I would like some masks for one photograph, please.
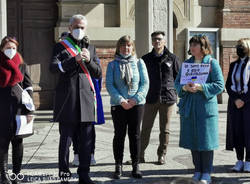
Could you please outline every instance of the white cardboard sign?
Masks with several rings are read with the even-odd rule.
[[[197,83],[202,84],[206,83],[207,78],[209,74],[210,68],[210,64],[206,64],[188,63],[183,63],[182,66],[181,76],[181,80],[180,83],[186,85],[184,84],[191,83]]]

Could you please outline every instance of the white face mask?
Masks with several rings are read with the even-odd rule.
[[[74,29],[72,32],[72,36],[77,40],[82,40],[85,35],[85,34],[84,30],[83,30],[79,28],[80,29]]]
[[[4,54],[10,59],[12,59],[16,54],[16,49],[10,48],[12,49],[8,49],[4,50]]]

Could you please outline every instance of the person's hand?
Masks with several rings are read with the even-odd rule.
[[[33,115],[26,115],[27,121],[27,123],[30,123],[33,119]]]
[[[122,107],[126,110],[130,109],[131,108],[132,108],[130,104],[126,101],[123,101],[121,104]]]
[[[80,52],[79,54],[75,56],[76,61],[79,62],[82,60],[82,56]]]
[[[242,99],[237,99],[236,101],[235,99],[235,104],[238,109],[243,107],[244,105],[244,101],[240,100]]]
[[[189,92],[194,93],[198,92],[197,91],[197,86],[194,85],[196,84],[191,83],[187,83],[189,84],[186,84],[184,88]]]
[[[202,85],[198,83],[194,83],[194,87],[195,86],[197,90],[202,91],[203,90]]]
[[[128,99],[128,102],[131,106],[132,107],[136,105],[136,101],[133,99]]]
[[[84,61],[88,63],[89,61],[90,63],[90,53],[88,49],[84,48],[83,48],[81,53],[82,59],[86,60]]]

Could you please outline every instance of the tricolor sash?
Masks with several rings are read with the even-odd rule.
[[[63,40],[60,42],[73,57],[74,57],[80,53],[81,51],[81,50],[78,45],[73,42],[73,40],[71,40],[68,36],[67,38]],[[80,66],[82,70],[86,76],[88,80],[92,90],[93,90],[94,94],[94,114],[95,120],[97,123],[97,106],[96,93],[95,88],[90,75],[87,69],[81,62],[82,61],[77,61]]]

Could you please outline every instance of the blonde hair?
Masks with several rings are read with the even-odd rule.
[[[118,41],[116,45],[116,50],[115,55],[119,55],[120,53],[120,47],[123,45],[127,44],[131,44],[133,47],[132,53],[131,54],[132,56],[136,55],[135,46],[135,44],[131,37],[128,35],[124,35],[126,36],[122,36]]]
[[[241,38],[239,41],[238,39],[237,46],[243,46],[245,54],[249,57],[250,55],[250,38]]]

